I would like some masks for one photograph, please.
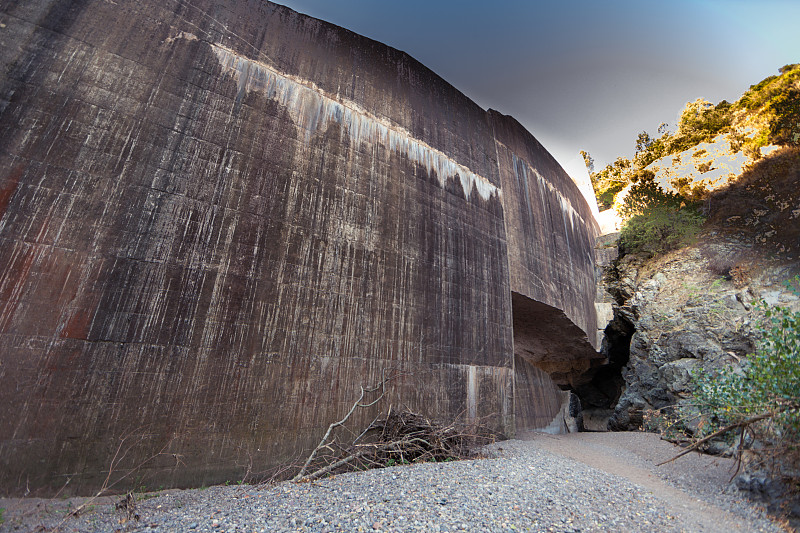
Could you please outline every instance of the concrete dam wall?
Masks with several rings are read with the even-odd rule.
[[[596,225],[580,192],[551,156],[515,119],[482,109],[409,55],[348,31],[265,1],[151,0],[7,0],[0,3],[0,493],[84,493],[101,485],[116,455],[120,473],[155,455],[138,473],[151,486],[196,486],[240,478],[246,465],[256,471],[295,461],[315,444],[329,424],[343,416],[363,387],[392,374],[384,402],[444,420],[481,418],[502,434],[548,425],[561,407],[560,389],[571,386],[596,361],[593,252]],[[376,414],[365,410],[354,420],[364,428]]]

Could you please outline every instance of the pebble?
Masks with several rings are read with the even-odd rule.
[[[477,460],[397,466],[391,468],[341,475],[311,483],[295,484],[287,482],[270,485],[217,486],[202,490],[169,491],[138,503],[141,521],[120,525],[121,514],[111,504],[101,505],[77,518],[70,518],[64,530],[79,532],[139,531],[158,532],[186,531],[275,532],[447,532],[466,531],[489,532],[526,531],[570,532],[641,531],[678,532],[684,530],[657,496],[623,478],[600,471],[562,456],[549,453],[526,441],[504,441],[489,450],[496,457]],[[15,524],[8,520],[0,527],[1,531],[33,531],[40,527],[51,528],[61,520],[57,517],[37,517],[35,524]],[[754,531],[781,532],[771,521],[749,515]],[[749,507],[739,510],[747,514]]]

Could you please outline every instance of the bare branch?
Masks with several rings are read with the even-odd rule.
[[[312,481],[329,473],[335,469],[345,465],[362,456],[368,452],[364,451],[360,451],[318,470],[303,478],[305,480]]]
[[[698,448],[703,444],[718,436],[734,429],[748,426],[756,422],[773,417],[775,413],[770,412],[735,423],[725,427],[697,441],[675,456],[670,459],[657,464],[656,466],[660,466],[672,462]]]
[[[317,446],[311,453],[298,473],[291,481],[297,482],[303,479],[308,468],[316,457],[320,450],[328,446],[328,440],[333,430],[345,424],[355,411],[359,407],[365,408],[374,405],[384,397],[385,393],[385,386],[388,380],[385,376],[385,371],[382,371],[382,378],[380,382],[373,387],[365,389],[362,385],[360,388],[360,396],[354,403],[346,415],[340,420],[329,425],[328,429]],[[378,391],[381,388],[381,393],[379,397],[366,405],[361,403],[366,394]]]
[[[110,461],[108,473],[99,491],[93,496],[89,498],[69,514],[60,522],[49,531],[59,531],[69,518],[73,516],[77,516],[87,507],[100,497],[119,483],[131,475],[139,470],[151,461],[162,455],[173,440],[168,441],[158,452],[146,458],[112,482],[109,482],[122,461],[127,455],[136,445],[136,443],[131,444],[124,448],[128,439],[140,431],[142,429],[137,429],[123,436],[118,445],[114,455]]]

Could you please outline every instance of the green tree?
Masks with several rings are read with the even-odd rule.
[[[587,151],[581,150],[580,153],[584,161],[586,167],[590,175],[594,172],[594,160]]]
[[[800,90],[793,88],[775,97],[770,103],[770,107],[773,117],[769,126],[769,142],[774,144],[791,145],[800,145]]]
[[[677,132],[670,137],[667,153],[677,153],[685,150],[702,142],[708,142],[716,135],[729,131],[733,120],[734,113],[734,106],[725,100],[716,105],[704,99],[700,98],[692,102],[687,103],[680,115]]]
[[[688,209],[675,209],[663,206],[659,206],[648,210],[645,214],[635,215],[628,220],[621,229],[619,243],[621,251],[625,253],[645,253],[652,256],[682,247],[691,242],[698,234],[704,220],[696,211]]]
[[[606,166],[603,170],[591,174],[591,179],[600,209],[607,209],[613,205],[615,195],[625,187],[630,181],[630,174],[632,167],[632,162],[625,158],[619,157],[613,163]]]
[[[653,140],[650,136],[646,131],[643,131],[638,134],[635,149],[636,153],[642,152],[648,149],[652,144]]]
[[[619,242],[621,250],[626,253],[638,253],[642,252],[654,255],[674,249],[687,244],[697,235],[703,222],[703,218],[696,211],[693,205],[680,195],[662,189],[654,180],[654,173],[645,169],[636,172],[632,178],[633,184],[618,211],[625,222],[622,228]]]
[[[631,180],[633,184],[619,209],[619,215],[624,220],[628,220],[634,216],[646,214],[651,210],[658,207],[663,207],[675,210],[679,209],[685,200],[678,194],[666,191],[655,181],[655,176],[652,171],[644,169],[633,173]]]

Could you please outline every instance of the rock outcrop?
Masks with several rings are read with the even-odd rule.
[[[795,222],[800,215],[800,149],[785,145],[746,165],[743,172],[727,182],[726,186],[708,194],[701,209],[707,220],[695,243],[654,258],[639,254],[620,254],[616,245],[618,234],[603,235],[597,242],[598,326],[603,329],[602,350],[609,362],[595,370],[591,380],[576,390],[584,405],[587,428],[636,429],[642,426],[644,413],[670,407],[691,398],[690,374],[700,368],[713,372],[725,364],[736,364],[753,351],[758,338],[757,302],[792,307],[800,306],[799,298],[784,284],[800,271],[800,226]],[[725,167],[729,155],[718,147],[709,153],[723,156],[720,162],[710,159],[712,166]],[[667,174],[686,173],[678,156]],[[710,181],[703,186],[713,188]]]
[[[650,261],[639,255],[627,255],[616,261],[609,270],[605,285],[616,297],[614,320],[609,324],[608,333],[624,329],[631,333],[628,337],[617,337],[618,342],[629,343],[628,358],[621,372],[624,383],[607,425],[610,430],[635,430],[646,426],[644,418],[647,414],[690,400],[692,396],[691,373],[700,369],[712,373],[726,365],[737,364],[754,351],[758,337],[758,302],[762,300],[771,305],[800,306],[800,298],[782,283],[796,273],[796,264],[768,260],[753,254],[749,246],[718,235],[709,235],[699,244]],[[733,275],[719,271],[719,264],[736,265]]]
[[[182,486],[215,483],[292,461],[346,411],[362,386],[393,374],[385,401],[440,418],[482,418],[501,433],[547,425],[561,411],[562,387],[574,385],[596,359],[593,247],[596,225],[580,192],[551,156],[514,119],[481,108],[408,55],[348,31],[267,2],[42,0],[0,4],[0,433],[0,486],[4,493],[88,492],[101,484],[117,451],[125,451],[120,473],[154,456],[138,473],[151,485]],[[364,411],[355,422],[367,424],[374,414]]]

